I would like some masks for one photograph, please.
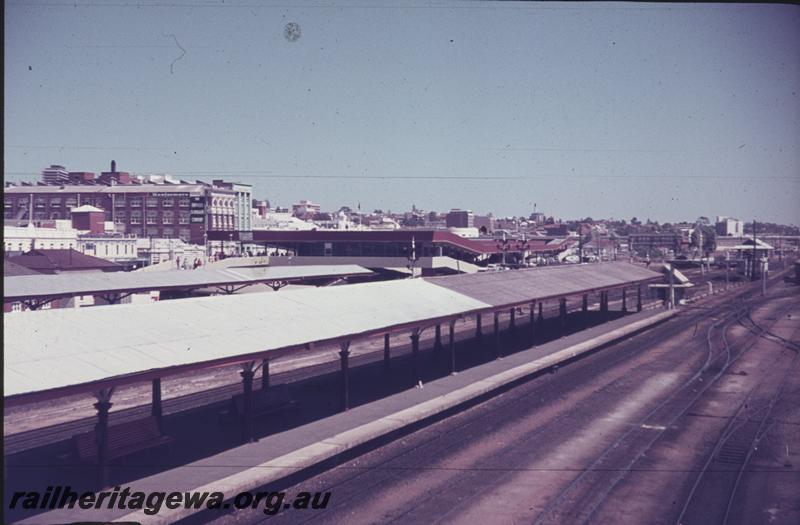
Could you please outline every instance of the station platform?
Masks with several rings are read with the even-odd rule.
[[[336,458],[357,447],[363,447],[376,440],[394,436],[411,427],[416,427],[445,413],[533,375],[548,370],[577,356],[671,318],[677,312],[658,309],[634,313],[509,355],[426,383],[420,387],[407,389],[384,398],[288,430],[263,437],[257,442],[234,447],[182,465],[124,483],[132,492],[223,491],[229,498],[242,491],[253,491],[324,462],[335,462]],[[32,524],[51,523],[122,521],[144,523],[173,523],[201,510],[163,509],[154,516],[127,509],[71,509],[58,509],[19,518],[14,522]],[[486,334],[484,343],[487,347],[493,343],[491,334]]]

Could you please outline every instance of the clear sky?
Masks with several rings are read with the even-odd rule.
[[[361,203],[362,211],[464,208],[501,215],[528,215],[533,209],[561,217],[649,218],[666,221],[721,215],[800,225],[800,8],[786,5],[481,3],[381,1],[262,2],[254,0],[162,1],[8,0],[5,4],[5,179],[37,180],[43,167],[59,163],[74,171],[104,171],[114,158],[120,170],[138,173],[170,173],[187,180],[221,178],[254,184],[254,196],[285,206],[305,197],[331,209]],[[288,23],[299,25],[299,39],[286,38]]]

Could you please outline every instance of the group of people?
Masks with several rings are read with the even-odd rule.
[[[177,269],[184,269],[182,270],[191,269],[197,269],[203,265],[203,261],[198,257],[194,258],[193,262],[190,262],[190,257],[183,257],[183,259],[179,255],[176,259],[176,265]]]

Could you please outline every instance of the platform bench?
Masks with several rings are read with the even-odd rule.
[[[137,452],[154,448],[173,443],[174,439],[169,436],[162,434],[156,417],[152,416],[146,418],[108,426],[108,459],[111,460],[132,454]],[[84,461],[97,462],[97,451],[96,430],[74,436],[75,443],[79,458]]]

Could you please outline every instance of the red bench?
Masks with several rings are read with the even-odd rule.
[[[114,459],[129,455],[137,452],[170,444],[174,441],[172,437],[162,434],[156,417],[151,416],[147,418],[108,426],[108,460]],[[86,433],[75,435],[74,439],[79,458],[84,461],[97,462],[97,447],[96,432],[94,430]]]

